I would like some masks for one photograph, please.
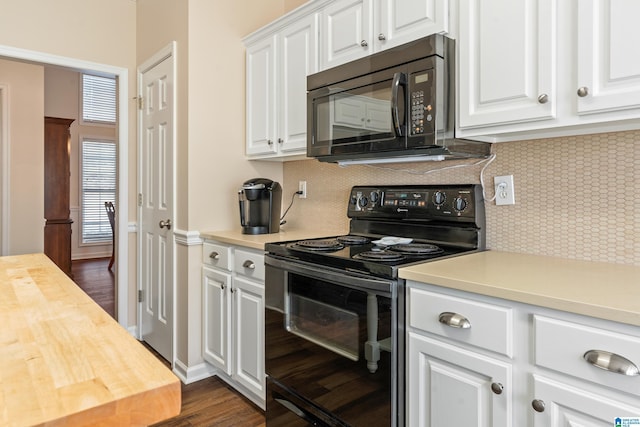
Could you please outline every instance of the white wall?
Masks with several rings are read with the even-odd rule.
[[[3,142],[8,145],[8,169],[9,193],[6,198],[9,206],[8,217],[8,247],[3,249],[9,255],[44,252],[44,70],[42,66],[0,59],[0,85],[6,86],[7,94],[6,98],[8,110],[7,136],[8,140]]]

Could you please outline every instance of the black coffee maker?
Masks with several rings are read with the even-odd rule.
[[[243,234],[266,234],[279,232],[281,207],[282,188],[279,183],[265,178],[256,178],[247,181],[243,184],[242,188],[238,193],[239,197],[240,219]]]

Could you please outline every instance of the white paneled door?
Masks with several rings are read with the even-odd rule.
[[[173,361],[174,257],[173,221],[174,216],[174,57],[172,48],[168,48],[141,66],[139,73],[140,106],[139,166],[140,170],[138,207],[140,212],[139,231],[139,239],[140,315],[141,338],[168,360]]]

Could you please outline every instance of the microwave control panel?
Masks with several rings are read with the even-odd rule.
[[[352,187],[348,210],[348,217],[353,218],[386,219],[449,220],[462,221],[475,219],[476,203],[482,203],[482,193],[478,185],[465,185],[457,186],[445,185],[443,186],[417,186],[395,187]]]
[[[410,92],[409,97],[409,104],[410,123],[409,130],[411,135],[429,134],[433,132],[433,121],[435,114],[431,88],[433,76],[433,70],[428,70],[411,74],[409,88]]]

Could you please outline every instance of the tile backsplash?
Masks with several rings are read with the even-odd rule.
[[[474,160],[346,167],[309,160],[289,162],[284,164],[283,205],[287,207],[300,179],[307,181],[308,199],[296,199],[287,217],[288,227],[313,227],[317,224],[327,228],[347,230],[346,203],[352,185],[394,184],[446,184],[479,183],[482,172],[487,200],[493,198],[493,176],[514,175],[516,205],[496,206],[493,201],[486,201],[487,229],[487,245],[488,249],[626,264],[640,265],[640,204],[636,205],[636,185],[640,184],[640,131],[620,132],[492,144],[495,159],[491,162]]]

